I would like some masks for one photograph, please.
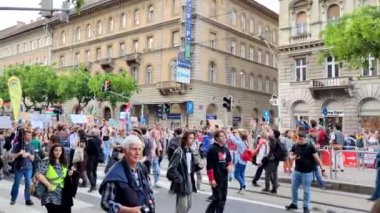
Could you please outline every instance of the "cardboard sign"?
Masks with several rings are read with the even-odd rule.
[[[71,114],[70,117],[73,123],[76,124],[86,124],[88,120],[87,121],[87,117],[86,115],[76,114]]]
[[[0,129],[7,129],[12,127],[12,123],[10,117],[8,116],[0,116]]]
[[[120,120],[110,119],[109,118],[108,124],[109,122],[109,126],[115,128],[120,129],[122,126],[122,122]]]

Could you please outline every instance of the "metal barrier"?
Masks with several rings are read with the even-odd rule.
[[[346,150],[348,149],[342,150],[330,150],[333,152],[334,158],[334,167],[335,179],[337,179],[337,175],[338,171],[337,166],[337,156],[338,154],[343,155],[343,153],[355,153],[356,157],[356,166],[360,171],[360,169],[364,170],[365,166],[366,166],[365,157],[366,154],[373,155],[376,157],[377,153],[378,152],[372,151],[365,151],[365,149],[361,150],[355,147],[357,149],[353,150]],[[332,178],[332,166],[330,166],[330,178]],[[375,158],[373,161],[374,162],[370,162],[371,164],[375,164],[376,159]],[[344,165],[345,162],[343,160],[342,164]]]

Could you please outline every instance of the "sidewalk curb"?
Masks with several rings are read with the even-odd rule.
[[[354,184],[345,182],[329,181],[325,181],[325,183],[329,185],[327,188],[329,190],[352,193],[365,195],[369,195],[369,196],[373,193],[374,189],[374,187],[363,185]],[[281,177],[279,177],[278,180],[281,183],[286,183],[291,184],[291,178]],[[312,183],[312,187],[315,188],[320,188],[319,184],[317,183]],[[252,176],[246,176],[246,178],[254,179],[253,178]],[[264,180],[264,177],[259,179]]]

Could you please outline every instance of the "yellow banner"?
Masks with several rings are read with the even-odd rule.
[[[13,111],[14,119],[17,123],[18,122],[20,114],[20,106],[22,99],[22,92],[20,79],[14,76],[11,76],[8,81],[8,86],[10,97],[11,102]]]

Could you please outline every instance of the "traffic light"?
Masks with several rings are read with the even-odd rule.
[[[158,118],[162,118],[163,110],[163,105],[162,104],[158,104],[156,110],[156,114]]]
[[[111,91],[112,87],[112,82],[108,80],[104,81],[104,82],[102,86],[102,90],[103,92],[107,92]]]
[[[224,97],[223,100],[223,108],[226,108],[227,111],[230,112],[232,108],[232,96],[226,96],[228,97]]]
[[[53,0],[41,0],[40,5],[41,5],[41,9],[42,9],[44,10],[40,12],[41,16],[45,18],[51,18],[53,16],[53,12],[50,10],[49,12],[49,9],[53,9]]]
[[[170,103],[165,103],[164,106],[164,112],[167,114],[171,113],[170,112]]]

